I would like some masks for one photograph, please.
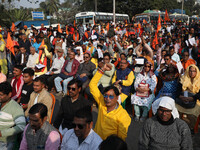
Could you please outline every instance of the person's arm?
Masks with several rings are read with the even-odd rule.
[[[22,76],[21,76],[18,81],[19,82],[20,82],[19,88],[18,86],[16,90],[16,95],[15,95],[11,98],[15,100],[21,96],[21,93],[24,82]],[[17,84],[18,84],[18,83],[17,82]]]
[[[156,75],[153,75],[151,78],[151,83],[149,87],[149,88],[151,91],[153,93],[157,84],[157,80]]]
[[[146,49],[149,53],[148,55],[152,58],[153,58],[153,51],[149,45],[145,43],[144,45],[144,49],[145,47]]]
[[[112,79],[112,84],[116,82],[117,76],[116,77],[116,72],[115,70],[114,75]]]
[[[44,51],[47,58],[51,59],[51,55],[47,49],[45,48],[44,47]]]
[[[54,131],[50,132],[50,133],[46,141],[45,146],[45,150],[58,150],[60,146],[60,135],[57,131]]]
[[[29,125],[29,123],[25,128],[23,133],[23,137],[21,142],[19,150],[27,150],[28,148],[27,144],[26,135],[25,136],[27,128]]]
[[[122,80],[121,82],[123,86],[131,86],[133,82],[135,77],[134,78],[134,74],[133,71],[131,71],[128,76],[127,80]]]
[[[113,66],[111,70],[109,71],[105,71],[104,74],[109,77],[112,77],[114,73],[115,69],[114,65],[111,66]]]
[[[135,52],[138,58],[139,57],[140,57],[142,53],[142,49],[141,51],[139,51],[142,47],[142,45],[140,44],[135,48]]]
[[[117,41],[115,42],[118,48],[120,53],[123,53],[122,47],[120,45]]]
[[[64,63],[63,68],[62,66],[61,73],[67,72],[65,71],[66,65],[68,61],[66,60]]]
[[[112,48],[112,44],[110,43],[109,42],[108,51],[110,55],[110,56],[114,57],[114,53]]]
[[[63,117],[63,109],[64,103],[63,105],[64,99],[64,97],[61,102],[61,105],[58,113],[56,117],[55,121],[53,125],[55,128],[59,129],[60,124],[62,123]]]
[[[5,50],[5,46],[7,46],[3,43],[0,47],[0,51],[4,52],[3,51]]]
[[[128,129],[130,125],[131,121],[131,119],[127,112],[126,113],[126,109],[123,114],[122,114],[120,119],[119,122],[118,127],[118,131],[117,136],[121,138],[125,141],[125,140],[127,136]]]

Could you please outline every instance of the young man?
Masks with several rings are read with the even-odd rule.
[[[26,110],[28,106],[28,103],[30,99],[30,96],[33,91],[33,84],[34,70],[30,68],[28,68],[23,71],[23,76],[24,84],[22,88],[22,91],[21,96],[18,100],[17,102],[21,105],[24,110]]]
[[[60,146],[60,136],[57,130],[45,120],[47,120],[47,112],[48,112],[47,108],[44,104],[40,103],[36,103],[38,104],[33,105],[29,111],[29,114],[30,122],[26,127],[24,131],[23,138],[20,146],[20,150],[35,149],[56,150],[58,150]]]
[[[21,95],[22,87],[24,83],[23,78],[22,72],[23,68],[24,67],[20,65],[16,65],[14,68],[13,73],[14,77],[13,77],[11,82],[12,90],[12,98],[13,100],[17,100]]]
[[[104,95],[102,95],[98,88],[98,83],[105,71],[110,71],[111,69],[111,65],[109,64],[104,64],[103,67],[99,68],[89,84],[90,90],[93,96],[99,107],[98,117],[97,120],[94,131],[104,140],[105,139],[110,135],[114,134],[121,138],[125,141],[125,140],[127,136],[128,128],[131,122],[131,119],[125,109],[124,110],[120,104],[117,101],[120,93],[116,86],[108,86],[104,91]]]
[[[98,150],[99,148],[99,146],[102,141],[101,137],[93,131],[92,127],[93,125],[92,115],[91,111],[91,107],[85,107],[83,108],[78,110],[75,115],[73,121],[72,126],[73,124],[73,129],[71,129],[66,132],[62,141],[61,148],[61,150],[68,150],[66,149],[75,150],[79,150],[77,149],[84,150]]]
[[[21,66],[25,67],[28,60],[28,55],[26,51],[25,47],[20,47],[20,52],[16,59],[17,59],[17,64],[19,65],[23,65]]]
[[[10,149],[14,148],[14,143],[16,139],[16,135],[24,130],[26,124],[23,110],[15,101],[11,99],[12,89],[11,85],[7,82],[2,82],[4,83],[0,83],[0,125],[0,149],[3,150],[12,150]]]
[[[49,121],[51,116],[52,106],[52,98],[50,94],[49,94],[45,88],[45,83],[44,78],[40,77],[37,77],[33,82],[33,86],[34,92],[31,93],[29,103],[28,101],[28,106],[26,112],[25,110],[25,115],[27,118],[28,114],[28,113],[30,109],[34,104],[38,103],[42,103],[46,105],[48,109],[48,112],[47,121]]]

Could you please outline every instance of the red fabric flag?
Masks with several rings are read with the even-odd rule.
[[[76,21],[74,19],[74,27],[76,27]]]
[[[60,27],[60,24],[58,24],[58,32],[61,33],[62,33],[62,31]]]
[[[95,20],[94,21],[94,25],[96,25]]]
[[[170,20],[167,10],[165,12],[165,16],[164,21],[170,21]]]
[[[41,48],[44,44],[45,45],[44,39],[43,39],[41,44],[40,46]]]
[[[161,18],[159,13],[157,28],[157,33],[161,28]]]
[[[147,22],[144,18],[143,20],[143,24],[147,24]]]
[[[66,34],[69,35],[68,26],[66,24]]]
[[[107,33],[109,30],[109,24],[108,22],[106,27]]]
[[[9,32],[8,31],[7,40],[7,44],[6,45],[7,49],[9,49],[13,54],[14,55],[15,55],[14,50],[14,45]]]
[[[12,24],[11,31],[14,32],[15,28],[15,24],[13,22]]]
[[[155,47],[158,43],[157,32],[155,32],[155,34],[154,38],[152,42],[152,46],[155,50]]]

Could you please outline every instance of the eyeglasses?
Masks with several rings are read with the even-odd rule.
[[[164,59],[165,61],[170,59]]]
[[[84,56],[83,58],[90,58],[85,56]]]
[[[104,95],[104,98],[114,99],[114,96],[112,95]]]
[[[85,125],[81,124],[78,124],[72,123],[72,127],[74,128],[78,127],[79,129],[83,129]]]
[[[146,67],[151,68],[151,66],[145,66],[147,65],[143,66]]]
[[[161,111],[159,112],[169,114],[173,111],[172,110],[168,110],[158,109],[158,111]]]
[[[70,90],[75,91],[77,89],[75,88],[68,87],[67,89],[70,91]]]

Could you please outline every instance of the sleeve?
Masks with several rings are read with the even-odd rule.
[[[127,80],[122,80],[122,85],[127,86],[131,86],[133,82],[135,77],[134,78],[134,74],[133,71],[131,71],[128,76]]]
[[[137,89],[140,82],[141,82],[142,78],[141,74],[138,74],[136,77],[136,79],[134,85],[135,91],[136,89],[136,87]]]
[[[49,135],[46,141],[45,148],[45,150],[51,150],[49,149],[54,150],[58,150],[60,146],[60,134],[56,131],[52,131]]]
[[[108,51],[112,57],[114,57],[114,53],[112,48],[112,44],[109,44],[108,49]]]
[[[153,51],[149,45],[148,44],[144,44],[144,46],[149,53],[149,55],[152,59],[153,57]]]
[[[24,114],[23,109],[19,106],[17,107],[16,108],[13,114],[11,115],[13,116],[15,125],[13,127],[6,129],[1,130],[1,133],[3,137],[6,137],[14,135],[19,133],[23,131],[26,125]]]
[[[118,42],[116,42],[116,44],[118,48],[120,53],[122,53],[123,52],[122,48]]]
[[[65,99],[62,99],[62,100],[59,111],[56,117],[56,119],[53,125],[54,125],[55,128],[59,129],[60,124],[62,123],[63,117],[63,110],[62,105],[63,107],[63,100]]]
[[[116,82],[117,76],[116,77],[116,72],[115,70],[114,75],[112,79],[112,84]]]
[[[23,131],[23,136],[20,146],[19,150],[27,150],[28,149],[27,144],[26,136],[25,135],[27,128],[29,124],[25,127],[24,133]]]
[[[98,88],[98,83],[102,76],[102,75],[98,70],[92,79],[89,84],[90,91],[94,98],[97,103],[98,104],[103,103],[104,99],[104,98],[99,89]]]
[[[47,49],[45,47],[44,51],[47,58],[48,57],[50,59],[51,59],[51,55]]]
[[[141,150],[148,150],[148,148],[150,140],[150,125],[153,124],[149,122],[151,121],[147,120],[144,125],[141,131],[139,136],[138,149]]]
[[[115,67],[116,66],[112,65],[112,69],[109,71],[105,71],[104,74],[105,75],[109,77],[112,77],[114,73],[115,69]]]
[[[16,86],[17,84],[16,95],[15,95],[11,98],[15,100],[21,96],[22,89],[24,82],[23,77],[22,79],[22,75],[19,79],[21,79],[17,82]],[[20,82],[19,88],[18,86],[18,82]]]
[[[30,65],[30,56],[29,54],[28,59],[26,66],[29,67]]]
[[[127,136],[128,129],[130,125],[131,121],[131,119],[127,113],[128,112],[125,112],[127,110],[124,111],[125,113],[121,115],[123,117],[119,119],[121,120],[120,121],[118,125],[118,136],[124,140],[124,142]]]
[[[40,102],[47,106],[48,110],[47,122],[48,121],[49,121],[51,117],[52,107],[52,103],[53,101],[51,96],[49,95],[51,94],[46,95],[45,93],[45,97],[41,98],[42,100],[42,102]],[[39,100],[39,97],[38,98]],[[47,102],[47,100],[48,100],[48,101]]]
[[[151,78],[151,83],[149,88],[150,88],[153,93],[157,84],[157,79],[155,75],[154,74]]]

